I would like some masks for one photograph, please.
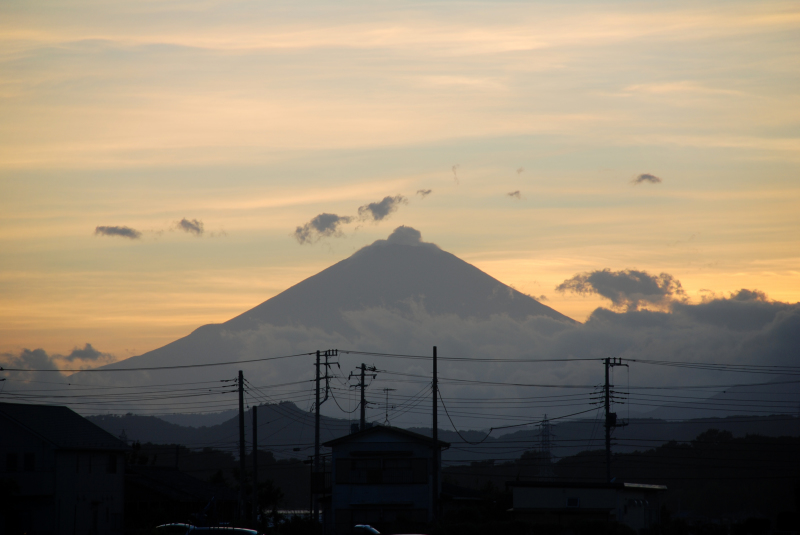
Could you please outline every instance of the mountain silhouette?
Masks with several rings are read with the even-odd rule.
[[[573,320],[504,284],[468,263],[430,243],[423,242],[419,231],[401,225],[385,240],[379,240],[332,266],[292,287],[224,324],[228,329],[243,330],[265,323],[276,325],[297,324],[339,331],[348,329],[339,312],[377,307],[406,308],[413,302],[420,303],[430,315],[455,314],[462,318],[472,317],[485,319],[494,314],[505,314],[518,320],[530,316],[544,316],[569,322]]]
[[[420,232],[410,227],[400,226],[385,240],[379,240],[361,249],[348,258],[295,285],[248,311],[224,323],[202,326],[187,336],[150,352],[109,365],[104,368],[120,368],[180,365],[237,360],[243,349],[242,339],[231,334],[255,330],[264,325],[283,326],[299,326],[347,336],[353,333],[353,327],[347,322],[346,312],[378,308],[406,311],[421,307],[430,315],[454,315],[460,318],[486,319],[494,315],[506,315],[518,321],[530,316],[543,316],[559,322],[577,323],[570,318],[501,282],[468,263],[430,243],[422,241]]]

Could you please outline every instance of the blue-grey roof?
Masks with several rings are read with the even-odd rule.
[[[404,429],[390,426],[380,425],[375,425],[366,429],[325,442],[322,446],[331,447],[343,443],[359,439],[365,436],[377,433],[391,433],[416,442],[431,443],[433,439],[424,435]],[[438,446],[445,449],[450,447],[449,443],[439,440]]]
[[[0,403],[0,421],[10,421],[25,429],[52,444],[59,449],[82,450],[122,451],[129,448],[126,444],[106,431],[64,406],[5,403]]]

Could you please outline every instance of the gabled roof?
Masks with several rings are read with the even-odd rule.
[[[395,434],[407,440],[410,439],[416,442],[431,443],[433,438],[404,429],[390,426],[378,425],[374,425],[366,429],[325,442],[322,446],[330,447],[351,441],[357,440],[373,434],[382,433],[380,432]],[[450,444],[440,440],[438,442],[440,448],[449,448]]]
[[[123,451],[129,448],[126,444],[112,435],[71,410],[64,406],[23,404],[11,403],[0,403],[0,424],[4,421],[10,421],[60,449],[81,450]]]

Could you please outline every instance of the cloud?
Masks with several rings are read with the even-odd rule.
[[[515,191],[507,193],[507,197],[508,196],[512,198],[516,198],[517,200],[521,200],[521,192],[518,190]]]
[[[680,282],[669,274],[651,275],[645,271],[631,270],[612,271],[605,269],[577,274],[566,280],[555,288],[559,292],[570,292],[580,294],[597,294],[610,300],[615,308],[625,308],[629,310],[636,310],[642,305],[651,305],[661,309],[676,300],[681,300],[685,294]]]
[[[76,360],[89,361],[96,361],[102,359],[113,358],[112,355],[98,351],[90,343],[86,343],[84,348],[82,349],[75,347],[68,355],[61,357],[64,360],[71,362]],[[54,356],[56,359],[58,356]]]
[[[402,195],[387,196],[380,201],[367,204],[359,207],[358,212],[360,220],[368,220],[379,221],[386,218],[402,204],[407,204],[408,200]]]
[[[141,232],[126,226],[97,226],[95,230],[95,235],[118,236],[133,239],[138,239],[142,236]]]
[[[115,362],[117,358],[110,354],[98,351],[91,344],[86,343],[83,349],[76,347],[67,355],[55,354],[49,354],[42,348],[31,350],[26,348],[15,354],[11,353],[0,353],[0,366],[5,370],[11,369],[30,370],[42,370],[33,372],[1,371],[0,376],[5,377],[12,383],[24,383],[35,382],[44,385],[36,388],[47,388],[47,385],[54,385],[55,389],[66,376],[61,370],[71,368],[84,369],[97,367]]]
[[[297,227],[293,235],[300,244],[309,243],[313,243],[324,237],[338,237],[343,235],[340,229],[340,225],[352,222],[353,218],[349,216],[339,216],[335,214],[326,213],[322,213],[313,218],[309,223]]]
[[[766,302],[768,300],[766,295],[764,292],[757,290],[741,289],[737,292],[731,293],[731,300],[738,301],[762,301]]]
[[[424,198],[432,193],[432,189],[421,189],[416,192],[419,195],[424,199]]]
[[[662,179],[652,174],[646,173],[639,175],[632,180],[632,183],[635,185],[641,184],[646,182],[654,184],[661,183]]]
[[[524,170],[524,168],[522,167],[518,167],[520,168],[517,168],[516,172],[517,174],[521,174]]]
[[[191,234],[198,236],[202,236],[204,232],[204,227],[203,222],[196,219],[189,220],[185,218],[175,224],[177,228]]]
[[[456,164],[451,167],[451,168],[456,184],[459,184],[460,182],[457,174],[457,170],[460,168],[460,164]]]
[[[395,244],[417,246],[430,248],[439,250],[439,247],[433,243],[423,241],[420,231],[411,227],[405,226],[399,226],[390,234],[386,240],[381,239],[377,240],[368,246],[355,253],[356,255],[363,254],[374,247],[381,247],[391,244]]]
[[[669,311],[596,309],[584,324],[564,322],[543,316],[515,319],[501,314],[482,319],[460,317],[454,314],[434,314],[426,310],[423,299],[410,300],[394,308],[379,307],[340,311],[332,306],[327,312],[341,317],[347,329],[333,330],[303,325],[301,317],[287,325],[256,324],[238,331],[224,325],[203,327],[201,337],[187,339],[188,348],[181,354],[187,363],[217,362],[222,350],[228,360],[262,358],[266,347],[269,355],[303,354],[318,348],[340,348],[339,358],[343,371],[359,365],[365,357],[354,352],[430,355],[432,346],[438,346],[441,387],[444,399],[486,399],[570,394],[576,401],[571,406],[537,405],[498,410],[487,402],[484,415],[476,405],[454,417],[458,427],[480,429],[495,425],[513,424],[539,418],[545,411],[551,418],[591,408],[593,388],[603,380],[602,357],[635,359],[625,371],[635,394],[630,400],[633,411],[647,412],[666,402],[642,398],[641,388],[676,385],[685,387],[763,382],[782,378],[778,376],[722,373],[702,365],[694,369],[648,365],[645,361],[676,361],[729,364],[757,364],[761,366],[795,366],[800,339],[800,304],[721,298],[702,304],[676,303]],[[193,381],[216,380],[242,369],[252,384],[276,384],[313,378],[313,355],[272,361],[268,367],[260,363],[243,363],[224,368],[197,368]],[[379,379],[398,391],[398,396],[414,396],[430,376],[430,362],[374,356],[369,362],[379,367]],[[75,379],[79,384],[150,384],[153,377],[146,372],[119,374],[85,374]],[[31,368],[54,367],[42,350],[27,351],[21,356]],[[428,246],[414,229],[399,226],[392,238]],[[739,404],[727,406],[731,414],[763,411],[765,405]],[[399,425],[429,425],[428,415],[409,413]],[[160,377],[164,383],[185,381],[185,370],[162,371]],[[495,383],[572,385],[570,389],[491,385]],[[285,399],[297,385],[273,390],[274,399]],[[490,362],[503,357],[528,359],[532,362]],[[710,396],[720,390],[703,389],[687,395]],[[593,361],[545,362],[549,359],[588,359]],[[784,411],[796,413],[796,394],[791,404]],[[157,354],[150,354],[139,362],[156,362]],[[473,361],[450,361],[445,357],[466,357]],[[116,406],[119,412],[136,409],[132,401],[131,407]],[[726,413],[710,409],[704,414],[720,416]],[[53,381],[57,374],[51,373],[43,379]],[[773,399],[758,393],[758,399]],[[330,416],[347,417],[331,411]]]

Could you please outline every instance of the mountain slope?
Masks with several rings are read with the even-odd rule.
[[[379,240],[354,254],[224,324],[227,328],[235,330],[247,329],[265,323],[276,325],[298,324],[339,331],[348,329],[341,316],[341,312],[376,307],[407,308],[412,300],[421,303],[430,314],[455,314],[462,318],[472,317],[485,319],[494,314],[505,314],[518,320],[530,316],[545,316],[562,321],[573,322],[569,318],[504,284],[464,261],[430,243],[421,242],[420,232],[408,227],[399,227],[385,240]]]
[[[348,337],[355,333],[346,318],[347,312],[376,308],[409,311],[418,303],[431,315],[454,315],[464,319],[473,318],[486,319],[493,315],[505,315],[520,320],[530,316],[543,316],[556,321],[574,324],[573,320],[506,285],[431,243],[422,242],[420,232],[408,227],[398,227],[387,240],[380,240],[225,323],[202,326],[187,336],[150,352],[107,366],[111,368],[181,365],[238,360],[244,349],[242,338],[230,334],[255,330],[264,325],[283,326],[301,326]]]

